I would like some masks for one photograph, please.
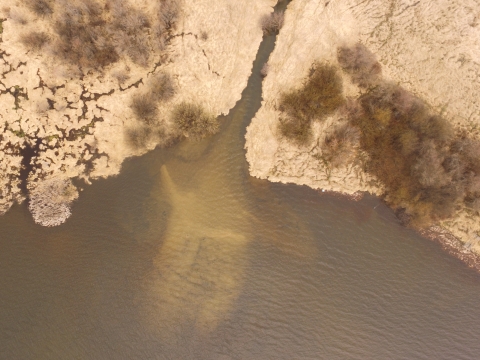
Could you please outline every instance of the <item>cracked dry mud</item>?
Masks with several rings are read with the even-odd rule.
[[[154,138],[139,149],[131,148],[125,140],[125,130],[138,124],[129,106],[133,95],[148,90],[149,79],[161,72],[168,73],[174,81],[176,93],[173,99],[159,106],[158,113],[167,128],[172,126],[169,116],[172,108],[183,101],[199,103],[211,114],[226,114],[239,98],[248,78],[262,35],[259,23],[261,16],[272,11],[275,2],[271,0],[249,0],[240,2],[195,0],[180,2],[180,14],[175,28],[169,32],[163,51],[152,51],[147,63],[141,66],[124,57],[100,71],[90,71],[83,73],[54,57],[51,50],[32,52],[21,43],[21,36],[31,31],[44,31],[52,36],[51,19],[47,16],[37,16],[22,2],[6,0],[0,10],[0,214],[4,213],[16,202],[22,202],[40,183],[52,178],[66,179],[79,178],[89,183],[91,179],[117,175],[125,158],[142,154],[158,145]],[[153,14],[158,2],[145,0],[136,2],[126,1],[130,6],[147,14]]]
[[[339,115],[335,114],[324,122],[314,124],[314,139],[309,146],[299,147],[279,138],[277,126],[280,112],[276,110],[280,93],[286,89],[300,86],[314,60],[336,64],[337,47],[351,45],[360,42],[376,55],[382,66],[383,78],[399,85],[426,102],[434,113],[440,114],[454,125],[456,129],[466,131],[471,137],[480,138],[480,104],[477,100],[480,89],[480,4],[474,0],[426,0],[352,0],[338,1],[316,0],[296,0],[290,3],[285,14],[285,24],[277,39],[276,46],[268,62],[269,71],[263,83],[263,100],[261,108],[247,129],[246,140],[247,157],[251,175],[273,181],[308,185],[313,188],[349,194],[366,191],[379,195],[383,192],[382,185],[374,178],[364,172],[356,161],[340,169],[330,169],[316,157],[327,133],[338,121]],[[461,258],[470,254],[480,254],[480,218],[476,213],[467,209],[462,209],[450,220],[430,229],[429,236],[444,238],[443,244]],[[357,97],[360,90],[344,76],[344,93],[348,96]],[[446,233],[453,234],[457,239],[447,238]]]

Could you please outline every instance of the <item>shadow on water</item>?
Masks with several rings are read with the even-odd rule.
[[[395,359],[476,359],[480,350],[476,335],[480,332],[478,300],[480,296],[479,277],[445,254],[434,244],[401,227],[392,212],[377,199],[369,196],[358,202],[312,190],[306,187],[271,183],[249,177],[243,149],[245,128],[260,106],[261,96],[260,70],[274,46],[275,37],[266,37],[259,50],[248,84],[235,108],[224,118],[220,134],[199,142],[185,142],[169,149],[154,151],[140,158],[127,160],[119,177],[97,181],[83,191],[68,222],[58,228],[43,228],[34,224],[25,205],[15,207],[0,220],[0,359]]]

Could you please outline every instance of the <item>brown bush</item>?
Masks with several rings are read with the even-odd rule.
[[[360,134],[359,130],[348,123],[344,123],[336,126],[333,131],[327,134],[321,148],[323,160],[332,168],[337,168],[345,165],[351,162],[355,156],[359,144]]]
[[[310,75],[306,80],[302,88],[291,90],[280,95],[279,109],[282,113],[280,120],[280,134],[289,140],[299,144],[306,144],[310,138],[311,130],[311,122],[315,120],[321,120],[330,115],[336,110],[346,103],[343,94],[342,81],[335,67],[327,64],[314,63],[310,71]]]
[[[122,0],[108,0],[105,6],[94,0],[80,0],[62,3],[57,13],[53,14],[53,1],[47,0],[28,0],[27,5],[34,12],[40,15],[54,15],[54,29],[55,35],[52,39],[54,55],[63,61],[80,68],[84,73],[90,69],[101,70],[119,60],[122,56],[130,58],[136,65],[147,66],[153,50],[164,49],[169,30],[173,28],[178,18],[180,10],[178,0],[162,0],[159,5],[159,12],[151,18],[141,11],[130,6]],[[152,26],[155,26],[154,36],[150,36]]]
[[[261,18],[261,27],[263,31],[266,35],[278,33],[283,26],[284,22],[284,12],[282,11],[274,11],[273,13],[265,15]]]
[[[425,227],[444,219],[451,217],[460,205],[474,203],[480,189],[480,159],[469,156],[472,152],[477,155],[480,148],[477,141],[453,138],[454,128],[440,116],[431,114],[421,100],[411,95],[406,95],[405,90],[389,83],[381,83],[375,88],[370,90],[360,97],[359,102],[363,110],[350,117],[350,122],[360,130],[360,146],[369,156],[364,169],[378,178],[385,185],[387,202],[395,209],[403,209],[411,224],[418,227]]]
[[[51,0],[27,0],[26,3],[27,7],[38,16],[48,16],[52,14],[53,14],[53,1]]]
[[[157,102],[155,98],[149,94],[140,94],[133,96],[130,106],[134,114],[137,119],[142,121],[146,124],[153,124],[157,119]]]
[[[308,119],[299,117],[279,117],[279,131],[281,136],[298,145],[303,145],[309,143],[312,137],[311,123]]]
[[[152,136],[152,130],[149,126],[142,125],[132,127],[125,129],[125,140],[128,146],[136,150],[145,148]]]
[[[167,73],[159,73],[153,77],[150,83],[150,92],[154,98],[158,101],[162,101],[162,102],[170,100],[175,94],[175,88],[171,76]]]
[[[20,40],[24,46],[35,51],[37,51],[41,49],[49,42],[49,38],[47,34],[43,32],[37,32],[33,31],[23,35],[22,35]]]
[[[381,78],[381,66],[374,55],[361,43],[358,43],[351,47],[339,47],[337,54],[337,58],[342,69],[350,75],[353,82],[358,84],[359,86],[366,87],[373,85]]]
[[[183,102],[175,106],[172,113],[172,119],[180,133],[187,137],[191,137],[198,140],[218,131],[219,127],[218,121],[216,117],[205,112],[205,111],[200,105],[184,102]]]

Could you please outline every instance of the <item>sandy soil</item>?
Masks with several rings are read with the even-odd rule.
[[[300,86],[314,60],[336,63],[337,46],[350,45],[361,42],[375,54],[382,65],[383,78],[397,83],[429,104],[434,112],[441,114],[458,128],[465,129],[473,136],[479,136],[480,106],[477,97],[480,91],[480,4],[473,0],[437,0],[433,1],[403,0],[295,0],[287,8],[284,25],[268,63],[269,70],[263,84],[263,104],[247,129],[246,140],[247,157],[251,175],[275,181],[302,184],[315,188],[352,194],[358,191],[367,191],[377,195],[382,193],[381,185],[362,171],[359,166],[353,165],[331,171],[316,156],[326,134],[339,119],[337,114],[322,124],[315,124],[315,138],[309,146],[299,147],[278,138],[277,129],[279,113],[276,109],[278,95],[285,89]],[[442,231],[446,230],[461,240],[461,251],[472,251],[480,254],[480,218],[475,214],[461,210],[453,220],[440,224]],[[346,95],[355,96],[359,91],[345,77],[344,88]]]
[[[53,177],[68,178],[80,177],[88,182],[92,179],[118,174],[124,159],[130,156],[139,155],[155,147],[158,142],[152,141],[139,150],[126,145],[125,129],[136,124],[129,106],[132,96],[147,89],[151,77],[160,72],[166,72],[173,77],[177,91],[175,97],[158,110],[167,123],[172,106],[182,101],[193,101],[200,104],[211,114],[226,114],[239,98],[247,82],[262,35],[259,24],[261,16],[272,11],[275,0],[248,0],[240,2],[195,0],[181,2],[180,16],[175,30],[170,33],[164,51],[154,51],[145,67],[137,65],[127,58],[123,58],[100,73],[94,71],[81,76],[75,70],[51,56],[49,51],[31,52],[20,41],[22,35],[34,30],[52,34],[51,18],[38,16],[28,9],[25,2],[7,0],[2,2],[0,9],[0,146],[0,214],[6,212],[14,202],[21,202],[26,196],[21,190],[20,173],[27,146],[34,149],[27,186],[31,189],[36,187],[39,181]],[[130,5],[149,14],[154,13],[157,2],[148,0],[130,2]],[[128,74],[128,79],[123,83],[118,82],[118,74]]]

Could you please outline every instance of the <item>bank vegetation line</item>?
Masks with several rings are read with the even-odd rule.
[[[480,142],[462,131],[458,131],[443,117],[432,112],[423,101],[401,87],[382,78],[380,65],[373,54],[362,44],[338,48],[338,66],[325,63],[314,63],[302,86],[282,93],[279,100],[280,116],[278,126],[279,136],[301,147],[312,141],[312,122],[321,121],[336,112],[339,116],[339,121],[332,131],[326,135],[317,157],[331,167],[343,166],[354,161],[361,163],[363,170],[380,181],[384,189],[383,198],[404,223],[419,229],[425,229],[442,221],[454,217],[458,211],[468,211],[478,213],[480,209]],[[342,82],[339,72],[345,73],[362,90],[358,98],[343,98]]]

